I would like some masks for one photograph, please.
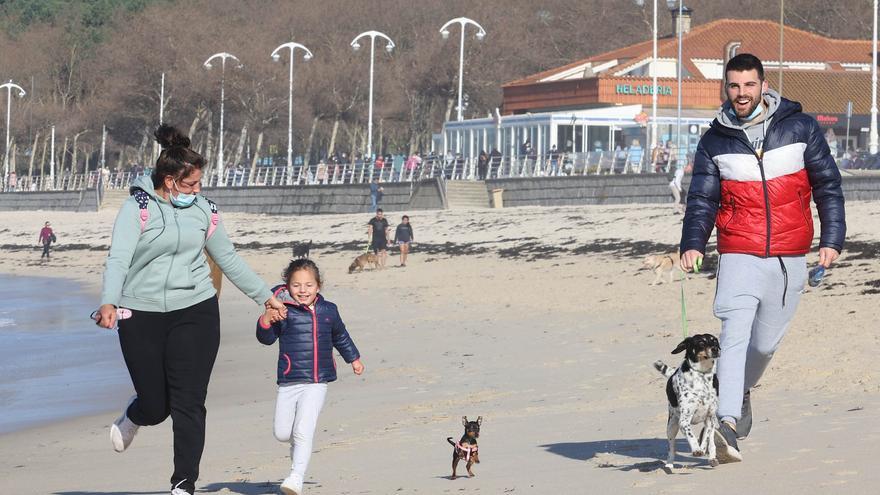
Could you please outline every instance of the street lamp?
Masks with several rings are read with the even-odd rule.
[[[877,119],[878,115],[877,100],[877,53],[878,31],[878,0],[874,0],[873,5],[873,26],[872,49],[872,94],[871,117],[869,137],[869,152],[873,155],[878,153],[878,136]],[[8,137],[7,139],[7,148],[8,146]]]
[[[651,134],[650,148],[651,150],[651,161],[652,171],[656,164],[656,160],[657,154],[653,152],[658,147],[657,134],[658,127],[657,124],[657,106],[658,102],[657,81],[658,36],[657,19],[658,0],[653,0],[653,48],[650,69],[652,80],[652,89],[651,93],[652,97]],[[634,0],[639,7],[644,7],[645,0]]]
[[[372,160],[372,124],[374,66],[375,42],[376,37],[380,37],[386,40],[385,51],[391,53],[395,45],[393,41],[388,36],[383,33],[374,30],[361,33],[355,37],[351,43],[353,50],[358,51],[361,47],[359,40],[364,37],[370,37],[370,73],[368,119],[368,133],[367,158]]]
[[[232,59],[237,63],[236,68],[241,68],[242,65],[239,59],[233,55],[225,52],[221,52],[213,55],[206,60],[203,65],[206,69],[210,70],[213,66],[211,62],[218,57],[221,61],[221,88],[219,142],[218,160],[217,165],[218,186],[226,185],[223,175],[224,170],[223,149],[224,117],[225,81],[225,67],[227,59]]]
[[[464,51],[465,29],[468,24],[475,26],[478,30],[475,36],[478,41],[482,41],[487,33],[481,25],[471,19],[464,17],[460,17],[448,21],[441,27],[440,32],[444,40],[448,39],[450,34],[448,27],[452,24],[456,23],[460,24],[461,28],[460,53],[458,85],[458,97],[457,118],[458,122],[463,120],[463,108],[462,104],[463,86],[463,67]]]
[[[294,51],[298,48],[304,51],[303,59],[306,61],[310,60],[313,56],[312,52],[304,46],[298,43],[292,42],[288,42],[277,47],[271,54],[273,61],[279,62],[281,58],[280,52],[284,49],[290,49],[289,84],[288,113],[288,138],[287,161],[287,185],[291,185],[293,181],[293,166],[292,155],[293,151],[292,144],[292,105],[293,83],[293,59]]]
[[[682,28],[683,0],[678,0],[678,15],[676,20],[677,24],[676,28],[678,39],[677,70],[677,107],[676,130],[676,153],[679,155],[675,158],[677,164],[682,155],[681,140],[681,120],[682,98]],[[667,4],[670,10],[675,10],[676,0],[667,0]],[[667,173],[668,171],[672,160],[667,161]]]
[[[26,93],[23,88],[14,83],[13,83],[11,79],[6,83],[0,86],[0,88],[4,88],[7,89],[7,104],[6,127],[5,149],[4,168],[4,179],[5,181],[9,174],[9,166],[10,130],[11,108],[12,89],[14,88],[18,90],[18,97],[24,97]]]

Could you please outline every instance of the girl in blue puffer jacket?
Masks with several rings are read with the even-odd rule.
[[[279,441],[291,443],[292,472],[281,484],[282,492],[289,495],[301,495],[305,472],[310,458],[317,421],[324,402],[328,383],[336,380],[336,365],[332,352],[335,347],[346,362],[350,363],[355,374],[360,375],[365,371],[358,350],[346,329],[335,304],[324,299],[319,293],[321,286],[320,272],[315,263],[307,259],[298,259],[291,262],[283,274],[286,284],[273,289],[274,295],[288,307],[286,318],[274,309],[267,309],[257,322],[256,337],[262,344],[270,345],[279,340],[278,374],[277,378],[278,388],[274,424],[274,435]]]

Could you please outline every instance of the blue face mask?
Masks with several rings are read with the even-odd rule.
[[[196,194],[186,194],[180,193],[178,188],[178,193],[176,196],[172,195],[170,196],[171,202],[175,207],[185,208],[191,206],[194,202],[196,198]],[[177,185],[175,181],[175,189],[177,189]]]

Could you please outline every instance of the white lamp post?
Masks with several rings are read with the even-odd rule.
[[[10,138],[11,102],[12,94],[12,89],[14,88],[18,90],[18,97],[24,97],[26,93],[23,88],[9,80],[7,83],[0,85],[0,88],[5,88],[7,91],[7,104],[6,127],[5,149],[4,168],[4,179],[5,181],[9,174],[9,164],[10,160],[9,156]]]
[[[677,152],[676,163],[682,155],[681,140],[681,118],[682,96],[682,68],[683,64],[682,57],[682,28],[683,0],[678,0],[678,15],[676,20],[677,26],[676,28],[678,40],[677,71],[677,107],[676,130],[676,154]],[[675,9],[676,0],[667,0],[667,4],[671,11]],[[667,173],[672,162],[671,158],[667,164]]]
[[[461,29],[459,70],[458,85],[458,94],[457,121],[463,121],[463,108],[462,104],[463,88],[463,67],[464,51],[465,29],[468,24],[475,26],[478,30],[475,36],[478,41],[481,41],[487,34],[484,28],[476,22],[466,17],[460,17],[448,21],[441,27],[440,32],[444,40],[450,36],[449,26],[456,23],[460,24]]]
[[[294,51],[298,48],[304,51],[303,59],[306,61],[310,60],[313,56],[312,52],[304,46],[298,43],[290,42],[281,45],[276,48],[271,55],[272,59],[277,62],[282,58],[280,52],[284,49],[290,49],[289,82],[288,115],[288,138],[287,161],[287,185],[293,184],[293,166],[292,155],[293,151],[292,144],[292,105],[293,83],[293,59]]]
[[[50,179],[51,189],[54,190],[55,186],[55,127],[53,124],[51,127],[51,135],[50,158]],[[43,189],[46,189],[45,185]]]
[[[372,160],[372,124],[374,66],[375,42],[376,37],[380,37],[386,39],[386,44],[385,49],[388,53],[392,52],[395,45],[393,41],[386,34],[376,31],[368,31],[362,33],[355,37],[351,43],[351,47],[356,51],[361,48],[359,40],[364,37],[369,37],[371,46],[370,49],[370,76],[369,89],[368,132],[367,159]]]
[[[237,63],[236,67],[241,68],[242,66],[239,59],[233,55],[225,52],[221,52],[213,55],[206,60],[203,65],[206,69],[210,70],[213,66],[211,62],[218,57],[221,61],[221,97],[219,139],[219,146],[217,168],[218,184],[219,188],[225,185],[224,175],[223,144],[224,122],[225,75],[225,65],[227,59],[232,59]]]
[[[160,99],[159,120],[160,126],[164,121],[164,101],[165,79],[165,74],[164,71],[161,75]]]
[[[877,119],[878,115],[877,102],[877,62],[878,22],[878,0],[874,0],[873,5],[873,21],[872,54],[872,94],[871,117],[869,137],[869,151],[872,155],[878,153],[878,136]]]

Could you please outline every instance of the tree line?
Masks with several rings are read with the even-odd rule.
[[[329,2],[289,0],[0,0],[0,79],[14,81],[27,91],[25,98],[12,98],[11,127],[13,165],[20,175],[46,169],[50,125],[56,128],[56,170],[77,173],[96,166],[103,125],[108,128],[107,161],[111,168],[151,164],[157,151],[150,137],[159,120],[160,80],[165,73],[164,120],[189,132],[195,148],[211,162],[218,154],[220,70],[206,71],[202,63],[213,53],[225,51],[238,56],[244,67],[226,69],[224,155],[228,164],[256,164],[264,157],[286,157],[287,137],[288,51],[277,64],[269,57],[276,46],[292,40],[311,48],[315,58],[305,63],[298,51],[294,60],[294,153],[310,161],[343,152],[350,156],[365,150],[369,75],[369,50],[352,51],[350,44],[355,35],[368,30],[379,30],[393,38],[396,48],[388,54],[380,41],[375,57],[373,150],[380,153],[408,153],[430,149],[431,134],[455,114],[458,85],[459,37],[457,24],[446,42],[438,29],[450,18],[466,16],[479,22],[489,34],[479,42],[472,27],[466,32],[463,91],[467,97],[465,118],[490,116],[500,104],[502,83],[651,37],[652,0],[340,0]],[[872,30],[869,1],[789,0],[785,5],[788,25],[839,38],[868,38]],[[779,19],[778,3],[755,0],[741,0],[736,7],[712,0],[691,0],[695,25],[724,17]],[[671,18],[661,0],[659,21],[661,36],[671,33]]]

